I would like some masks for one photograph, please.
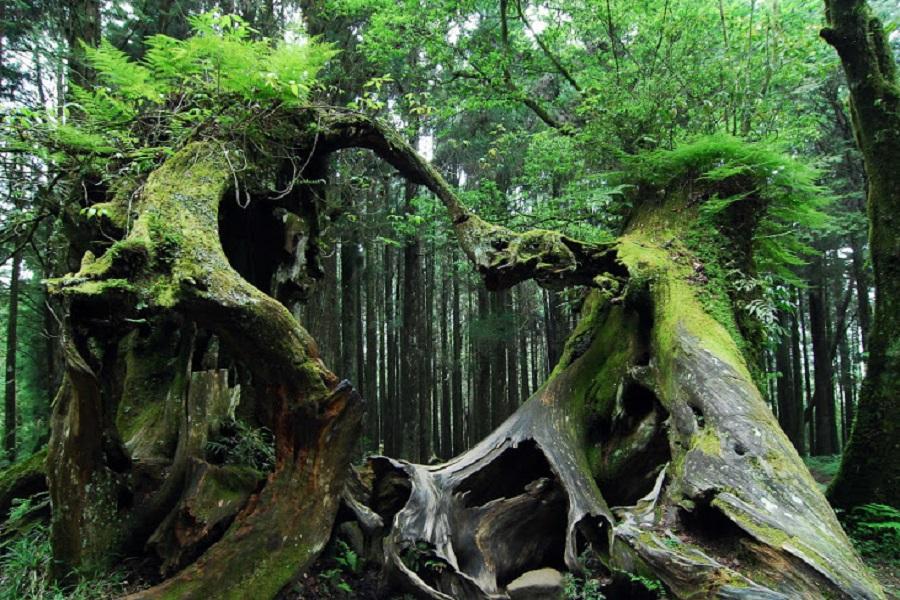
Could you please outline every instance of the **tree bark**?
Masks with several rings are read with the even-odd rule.
[[[452,455],[457,455],[465,449],[464,424],[463,373],[463,341],[461,321],[461,299],[459,278],[455,275],[452,279],[452,312],[451,321],[453,353],[451,359],[452,363],[451,376],[453,424],[453,434]]]
[[[403,432],[403,442],[402,455],[410,457],[414,460],[423,460],[422,452],[425,446],[424,439],[427,434],[427,407],[424,399],[421,381],[423,376],[422,368],[423,340],[421,336],[422,296],[421,277],[422,273],[421,252],[421,242],[417,235],[406,241],[403,251],[402,333],[400,355],[401,355],[402,403],[400,425]],[[405,192],[405,209],[408,215],[415,211],[412,202],[416,194],[415,185],[408,183]]]
[[[795,428],[795,437],[791,438],[798,452],[803,457],[806,453],[806,440],[804,422],[804,384],[803,380],[804,374],[801,364],[802,353],[800,346],[799,315],[795,313],[790,318],[791,354],[791,364],[793,388],[791,404],[794,410]],[[802,306],[797,306],[797,313],[802,310]]]
[[[849,84],[853,126],[864,161],[868,184],[867,197],[870,254],[874,272],[875,311],[867,342],[869,357],[860,396],[857,416],[840,470],[829,490],[829,497],[837,506],[848,507],[868,502],[878,502],[900,506],[900,404],[900,351],[897,346],[900,335],[900,200],[900,87],[895,60],[881,23],[864,0],[825,0],[828,27],[821,32],[823,38],[837,50]]]

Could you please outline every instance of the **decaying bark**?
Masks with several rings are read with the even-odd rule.
[[[68,375],[55,404],[49,478],[54,507],[54,551],[66,566],[100,560],[113,549],[139,553],[149,544],[160,556],[165,571],[189,565],[162,584],[133,596],[142,598],[271,597],[313,562],[329,538],[341,496],[372,537],[382,537],[383,561],[392,578],[420,596],[436,598],[505,598],[505,586],[522,572],[545,566],[578,570],[589,553],[600,560],[611,579],[622,570],[657,577],[678,597],[782,598],[883,597],[853,552],[830,508],[760,397],[735,339],[704,307],[695,256],[678,240],[694,220],[696,206],[681,193],[645,204],[616,244],[586,244],[549,231],[517,233],[486,223],[465,209],[437,171],[383,125],[354,113],[324,111],[303,123],[316,123],[315,138],[298,141],[317,165],[330,153],[345,147],[370,147],[413,181],[427,186],[448,208],[460,245],[493,290],[531,278],[546,286],[588,285],[583,315],[549,381],[514,415],[473,449],[443,465],[423,466],[381,457],[372,459],[370,485],[342,493],[362,411],[359,396],[321,363],[314,341],[281,303],[248,282],[229,262],[218,235],[220,206],[235,178],[221,144],[199,141],[181,150],[148,178],[119,241],[98,258],[87,254],[79,272],[50,283],[52,292],[69,302]],[[258,491],[252,478],[204,462],[206,423],[222,415],[227,376],[195,355],[200,331],[214,335],[251,378],[257,414],[274,432],[277,465]],[[296,225],[288,249],[291,278],[316,278],[315,237],[324,226],[315,200],[301,195],[271,208]],[[147,348],[139,343],[163,322],[173,331],[165,367],[147,367]],[[149,403],[139,393],[163,373],[169,373]],[[225,487],[229,490],[227,507],[208,502]],[[108,368],[126,355],[124,374]],[[122,407],[140,407],[140,419]]]

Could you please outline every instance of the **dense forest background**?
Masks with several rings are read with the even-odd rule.
[[[515,230],[546,227],[589,241],[612,240],[629,206],[629,189],[620,176],[636,155],[662,155],[693,144],[731,144],[735,137],[792,157],[814,190],[806,218],[766,231],[756,240],[764,260],[754,273],[735,267],[709,274],[698,264],[696,277],[726,284],[744,298],[746,318],[759,323],[764,341],[755,380],[786,434],[823,485],[833,476],[851,431],[866,363],[874,297],[867,234],[865,169],[854,138],[845,78],[838,55],[819,36],[824,10],[819,0],[675,0],[398,2],[393,0],[136,1],[130,2],[1,0],[0,10],[0,100],[2,104],[0,170],[0,359],[4,360],[3,447],[0,467],[26,459],[47,444],[52,401],[62,378],[59,310],[41,282],[79,268],[66,251],[70,220],[103,220],[63,183],[90,166],[34,150],[35,128],[49,119],[64,123],[85,106],[80,88],[120,84],[98,75],[95,61],[146,60],[149,37],[159,34],[185,39],[197,14],[238,15],[252,39],[313,36],[337,50],[309,92],[316,102],[359,110],[391,122],[459,191],[460,198],[483,218]],[[294,312],[315,338],[327,365],[353,383],[369,404],[358,456],[378,453],[424,463],[450,458],[473,446],[512,414],[543,382],[559,359],[586,295],[578,288],[553,292],[530,281],[500,292],[488,292],[460,251],[442,206],[426,190],[397,177],[392,168],[367,152],[341,152],[323,193],[332,225],[321,240],[323,277]],[[240,192],[222,208],[235,244],[231,263],[259,264],[255,257],[279,252],[268,212]],[[238,413],[229,427],[242,433],[251,451],[264,466],[270,433]],[[896,61],[900,61],[900,5],[891,0],[869,2],[883,20]],[[154,149],[141,148],[128,156],[135,162],[157,160]],[[274,272],[250,273],[250,283],[268,287]],[[239,385],[249,376],[235,365],[228,378]],[[73,134],[62,146],[89,143]],[[127,131],[115,152],[128,152]]]

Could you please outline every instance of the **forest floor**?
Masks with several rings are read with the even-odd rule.
[[[857,545],[864,561],[872,570],[884,588],[889,598],[900,600],[900,563],[895,560],[885,560]],[[840,464],[840,454],[835,456],[809,457],[804,459],[813,477],[824,491],[835,475]],[[858,542],[854,539],[854,543]]]

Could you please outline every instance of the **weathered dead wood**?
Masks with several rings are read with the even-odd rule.
[[[400,511],[381,514],[390,527],[384,542],[384,562],[407,589],[427,598],[503,598],[505,585],[524,571],[544,566],[580,569],[583,552],[600,560],[609,583],[622,571],[657,578],[678,598],[884,598],[883,593],[857,557],[828,504],[760,396],[733,340],[696,300],[690,265],[670,245],[637,228],[619,241],[618,254],[629,267],[634,287],[623,302],[607,303],[597,291],[586,302],[581,323],[568,342],[565,355],[547,383],[504,424],[473,449],[443,465],[426,466],[380,457],[373,458],[374,490],[380,489],[379,478],[404,473],[411,487]],[[526,529],[509,524],[519,505],[537,507],[540,497],[546,502],[530,511]],[[603,494],[607,492],[628,504],[608,510]],[[553,512],[557,492],[566,500]],[[553,522],[564,516],[565,520],[551,532]]]

